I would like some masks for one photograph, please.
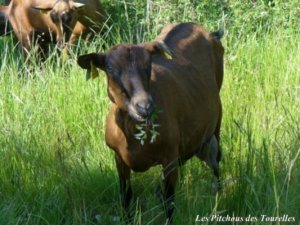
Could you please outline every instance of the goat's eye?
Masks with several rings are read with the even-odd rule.
[[[113,74],[114,70],[111,66],[107,66],[106,69],[107,73],[112,74]]]
[[[121,90],[121,95],[124,97],[129,98],[129,96],[128,92],[124,89]]]

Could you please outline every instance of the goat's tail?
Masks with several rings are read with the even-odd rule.
[[[211,32],[211,35],[215,38],[219,40],[223,37],[224,33],[224,31],[222,30],[217,30],[219,31]]]

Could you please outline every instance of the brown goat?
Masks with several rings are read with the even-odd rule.
[[[221,155],[219,148],[220,129],[222,114],[221,102],[219,94],[223,78],[223,56],[224,50],[220,41],[222,35],[219,31],[211,33],[192,23],[184,23],[176,25],[169,25],[164,28],[159,36],[152,42],[140,45],[123,44],[112,47],[107,53],[94,53],[78,57],[78,63],[82,68],[95,71],[94,66],[105,71],[108,83],[108,95],[112,104],[107,120],[105,139],[108,146],[115,151],[115,160],[120,179],[122,202],[126,215],[129,216],[129,205],[132,194],[130,182],[130,171],[143,172],[156,165],[162,165],[164,174],[162,195],[167,217],[167,224],[171,224],[174,207],[174,195],[179,166],[194,155],[203,160],[212,168],[215,175],[219,180],[219,163]],[[143,145],[136,139],[137,125],[143,123],[148,123],[156,108],[162,110],[155,122],[160,125],[157,129],[159,135],[152,144],[148,139]],[[171,54],[173,59],[165,58]]]
[[[31,49],[33,44],[38,44],[40,51],[44,53],[47,49],[50,42],[55,42],[60,48],[65,41],[69,45],[73,43],[76,38],[81,35],[85,36],[100,31],[104,20],[104,12],[98,0],[83,0],[79,2],[72,0],[11,0],[8,6],[0,6],[0,17],[3,22],[4,21],[8,20],[18,39],[26,56]]]

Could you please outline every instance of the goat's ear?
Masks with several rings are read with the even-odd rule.
[[[98,70],[95,68],[98,68],[102,70],[104,70],[105,66],[105,59],[106,55],[104,53],[100,54],[94,53],[89,54],[80,56],[79,57],[77,60],[78,65],[84,69],[87,69],[86,78],[86,80],[88,80],[92,77],[93,79],[99,76]]]
[[[37,5],[32,5],[31,8],[38,10],[42,13],[47,13],[53,9],[53,3],[50,3],[46,1],[41,1],[41,4]]]
[[[86,6],[86,4],[77,2],[72,2],[71,8],[78,9],[80,9]]]
[[[164,43],[166,42],[160,41],[153,41],[155,42],[148,43],[144,45],[144,48],[150,52],[152,54],[160,54],[165,58],[170,60],[173,59],[173,53],[171,49]]]

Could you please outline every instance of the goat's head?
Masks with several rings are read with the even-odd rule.
[[[35,5],[31,7],[38,10],[42,13],[49,13],[52,21],[55,25],[56,26],[57,38],[58,45],[61,46],[63,42],[63,40],[68,40],[77,21],[77,15],[76,11],[81,8],[85,6],[85,4],[73,1],[74,0],[55,0],[57,1],[49,0],[45,1],[40,1],[40,3],[36,5]]]
[[[128,112],[131,118],[138,122],[146,121],[152,114],[154,107],[153,101],[150,91],[152,55],[158,53],[164,56],[170,56],[170,51],[163,42],[154,42],[143,45],[118,45],[112,48],[106,53],[99,54],[95,53],[85,55],[78,57],[78,63],[81,67],[90,71],[96,69],[92,67],[100,68],[102,70],[106,72],[108,83],[108,95],[111,101],[115,103],[121,110]]]

